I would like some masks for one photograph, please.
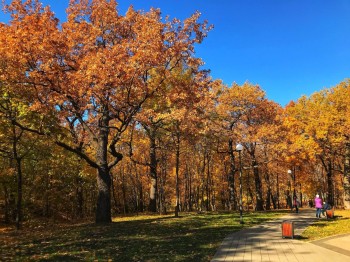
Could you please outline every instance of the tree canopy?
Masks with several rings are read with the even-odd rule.
[[[35,0],[14,0],[4,9],[12,15],[9,23],[0,23],[0,122],[1,163],[0,182],[4,190],[3,201],[5,220],[12,220],[15,213],[19,224],[22,217],[33,215],[57,216],[74,218],[95,213],[95,222],[100,223],[110,222],[114,214],[148,210],[155,212],[228,209],[237,211],[238,185],[236,179],[239,167],[243,167],[243,204],[246,209],[259,210],[289,206],[292,191],[297,192],[301,202],[305,202],[318,193],[334,205],[349,206],[350,146],[349,136],[350,102],[349,80],[345,81],[332,88],[323,90],[291,102],[284,108],[267,98],[262,87],[250,83],[226,85],[220,80],[211,78],[209,69],[204,69],[204,61],[195,56],[196,45],[201,44],[212,28],[206,21],[202,21],[199,11],[183,21],[162,17],[160,9],[152,9],[147,12],[135,10],[131,5],[125,15],[119,14],[117,0],[70,1],[67,11],[67,21],[58,21],[51,9]],[[240,164],[235,147],[239,143],[243,144],[242,160]],[[288,168],[294,171],[291,177],[287,172]],[[59,188],[68,194],[62,197]],[[44,192],[44,197],[32,191]],[[63,203],[74,203],[69,207]],[[92,178],[95,171],[96,182]]]

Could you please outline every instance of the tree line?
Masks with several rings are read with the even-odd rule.
[[[49,8],[34,0],[19,1],[15,0],[4,8],[11,16],[11,21],[0,25],[0,121],[1,201],[1,213],[5,222],[15,222],[18,229],[23,220],[35,217],[48,217],[56,219],[80,219],[94,215],[97,223],[110,223],[114,214],[150,211],[162,213],[187,211],[238,210],[239,198],[243,198],[243,207],[248,210],[265,210],[290,207],[293,194],[303,202],[319,193],[333,205],[349,207],[349,165],[350,153],[349,130],[349,81],[345,81],[334,87],[291,102],[284,108],[266,98],[266,94],[259,86],[250,83],[226,85],[220,80],[212,79],[209,70],[203,69],[203,61],[195,56],[195,47],[203,41],[212,27],[196,13],[183,21],[161,17],[160,9],[152,9],[148,12],[138,11],[130,7],[124,16],[118,13],[117,2],[112,0],[70,1],[67,11],[67,21],[61,23]],[[239,194],[238,172],[241,168],[243,195]],[[236,146],[239,142],[243,146],[242,157],[239,162]]]

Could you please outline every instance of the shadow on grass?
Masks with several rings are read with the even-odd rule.
[[[0,250],[9,260],[30,261],[105,261],[109,260],[116,261],[209,261],[224,238],[229,234],[239,230],[265,221],[277,215],[272,213],[268,214],[257,213],[245,214],[243,226],[239,224],[239,214],[225,213],[223,214],[198,214],[189,216],[152,218],[128,221],[115,222],[106,225],[84,224],[86,225],[64,227],[40,232],[33,232],[13,242],[9,241]]]

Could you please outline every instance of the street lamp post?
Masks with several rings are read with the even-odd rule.
[[[240,165],[239,172],[239,181],[240,197],[239,202],[240,220],[240,224],[243,224],[243,211],[242,196],[243,192],[242,191],[242,162],[241,153],[243,149],[243,146],[241,144],[237,144],[236,148],[236,152],[237,150],[239,154],[239,161]]]
[[[293,199],[296,195],[295,180],[295,171],[294,174],[292,170],[288,170],[288,174],[292,176],[291,177],[293,181]]]

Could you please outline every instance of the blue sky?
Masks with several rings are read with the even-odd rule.
[[[284,106],[291,100],[296,100],[303,95],[309,95],[324,88],[331,87],[350,77],[350,0],[221,0],[125,0],[119,2],[119,12],[124,15],[129,5],[134,5],[135,9],[141,9],[147,11],[152,7],[160,8],[164,17],[168,15],[172,18],[185,19],[197,10],[202,13],[202,19],[208,20],[214,27],[202,44],[196,47],[196,56],[202,58],[205,63],[205,68],[211,70],[211,74],[214,79],[222,79],[225,84],[230,85],[234,82],[241,84],[247,81],[260,85],[266,93],[268,98]],[[65,9],[69,0],[50,1],[44,0],[44,4],[49,4],[61,21],[65,20]],[[4,15],[0,15],[0,21],[5,21]]]

